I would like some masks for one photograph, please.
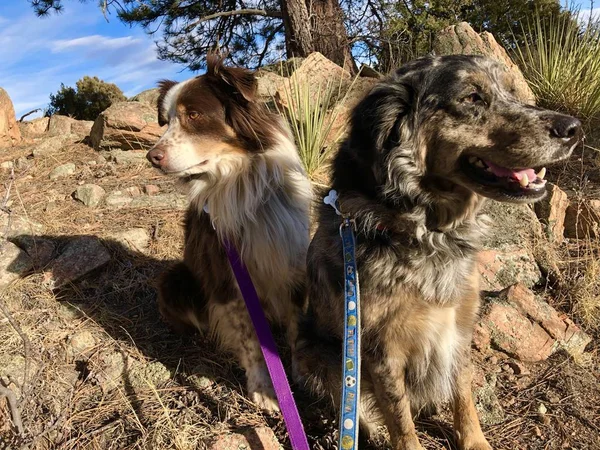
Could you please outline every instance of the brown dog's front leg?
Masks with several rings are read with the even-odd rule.
[[[453,399],[453,405],[454,425],[458,441],[459,448],[462,450],[491,450],[492,448],[485,438],[481,429],[473,399],[471,390],[472,376],[472,366],[468,358],[466,363],[462,365],[458,375],[456,389]]]
[[[403,358],[390,357],[384,350],[383,357],[369,358],[366,362],[373,381],[373,385],[378,405],[383,414],[392,442],[393,450],[424,450],[419,442],[412,417],[410,403],[405,386]]]

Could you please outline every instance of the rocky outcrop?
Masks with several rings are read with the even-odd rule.
[[[41,117],[29,121],[19,122],[19,126],[21,134],[24,138],[34,138],[42,136],[43,134],[47,132],[49,123],[49,117]]]
[[[468,23],[463,22],[446,28],[437,34],[433,44],[433,48],[436,55],[467,54],[483,55],[494,59],[502,63],[506,67],[507,71],[511,76],[508,79],[512,86],[516,95],[520,100],[531,104],[535,103],[535,97],[519,68],[511,59],[504,48],[498,44],[494,37],[491,33],[484,32],[478,35]]]
[[[581,355],[592,338],[582,331],[567,317],[559,313],[540,297],[536,295],[524,285],[520,283],[503,290],[496,296],[485,296],[482,317],[476,328],[474,342],[475,346],[482,351],[488,350],[491,346],[519,360],[527,362],[534,362],[546,359],[560,347],[573,356]]]
[[[148,105],[154,108],[157,108],[157,104],[160,92],[158,88],[154,88],[145,90],[129,99],[129,101],[134,102],[140,102]]]
[[[119,102],[112,105],[99,115],[94,124],[90,136],[91,143],[96,150],[108,150],[119,149],[123,150],[148,149],[157,141],[164,131],[158,124],[157,110],[146,103],[137,102]]]
[[[17,123],[13,104],[8,94],[4,89],[0,88],[0,148],[4,148],[11,147],[17,144],[21,141],[21,133]]]
[[[498,291],[519,282],[531,288],[541,280],[542,274],[536,262],[535,253],[536,243],[543,239],[542,228],[535,214],[528,206],[496,202],[489,200],[482,211],[491,219],[491,225],[487,236],[484,241],[483,251],[479,255],[479,264],[481,276],[481,286],[482,290]]]
[[[564,237],[566,212],[569,205],[567,194],[557,186],[551,183],[547,183],[547,187],[548,195],[543,199],[535,204],[535,210],[536,214],[544,228],[545,234],[549,240],[555,243],[559,243],[563,241]]]

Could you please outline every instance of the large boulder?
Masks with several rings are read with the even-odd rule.
[[[0,148],[4,148],[11,147],[17,144],[21,141],[21,133],[17,123],[13,104],[8,94],[4,89],[0,88]]]
[[[140,102],[148,105],[154,108],[157,108],[157,104],[160,93],[159,88],[154,88],[145,90],[129,99],[129,101],[134,102]]]
[[[438,33],[433,44],[433,48],[436,55],[464,54],[484,55],[501,62],[512,76],[508,78],[514,90],[516,96],[523,102],[533,104],[535,103],[535,97],[518,67],[511,59],[504,48],[498,44],[493,35],[487,31],[479,34],[465,21],[456,25],[450,26]]]
[[[94,123],[93,121],[77,120],[67,116],[61,115],[54,115],[49,118],[48,128],[47,131],[50,136],[67,136],[72,135],[79,138],[83,138],[90,135],[91,130]]]
[[[320,102],[327,89],[334,89],[342,94],[346,92],[352,81],[351,73],[329,60],[319,52],[314,52],[309,55],[293,73],[277,90],[277,100],[280,105],[287,108],[296,103],[295,99],[297,95],[296,89],[299,88],[309,90],[305,93],[310,96],[311,103]],[[303,90],[301,95],[305,95]]]
[[[488,234],[483,243],[483,250],[479,256],[479,265],[483,290],[498,291],[519,282],[523,283],[528,287],[532,287],[541,280],[542,274],[536,262],[536,249],[543,238],[542,228],[534,212],[526,205],[503,203],[488,200],[482,211],[491,219],[491,225]]]
[[[157,110],[146,103],[137,102],[121,102],[115,103],[101,113],[94,123],[90,136],[91,143],[96,150],[110,150],[119,149],[124,150],[149,149],[160,137],[167,127],[161,128],[158,124]]]
[[[32,138],[39,137],[47,132],[49,124],[49,117],[41,117],[29,121],[19,122],[19,126],[22,136],[26,138]]]

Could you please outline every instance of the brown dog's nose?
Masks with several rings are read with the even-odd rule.
[[[552,120],[550,127],[550,132],[553,137],[565,139],[569,139],[580,136],[582,130],[581,127],[581,122],[577,119],[573,117],[564,115],[556,115]]]
[[[159,148],[154,148],[147,153],[147,159],[151,162],[153,166],[159,168],[161,165],[161,163],[164,159],[165,155],[164,151]]]

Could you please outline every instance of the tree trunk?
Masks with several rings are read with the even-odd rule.
[[[321,53],[330,60],[344,68],[353,74],[357,73],[358,69],[350,51],[349,41],[346,28],[344,22],[344,13],[340,5],[339,0],[306,0],[307,7],[310,14],[313,50]]]
[[[308,9],[304,0],[281,0],[281,9],[283,16],[284,27],[285,31],[286,51],[288,58],[295,57],[307,57],[313,50],[313,46]]]

